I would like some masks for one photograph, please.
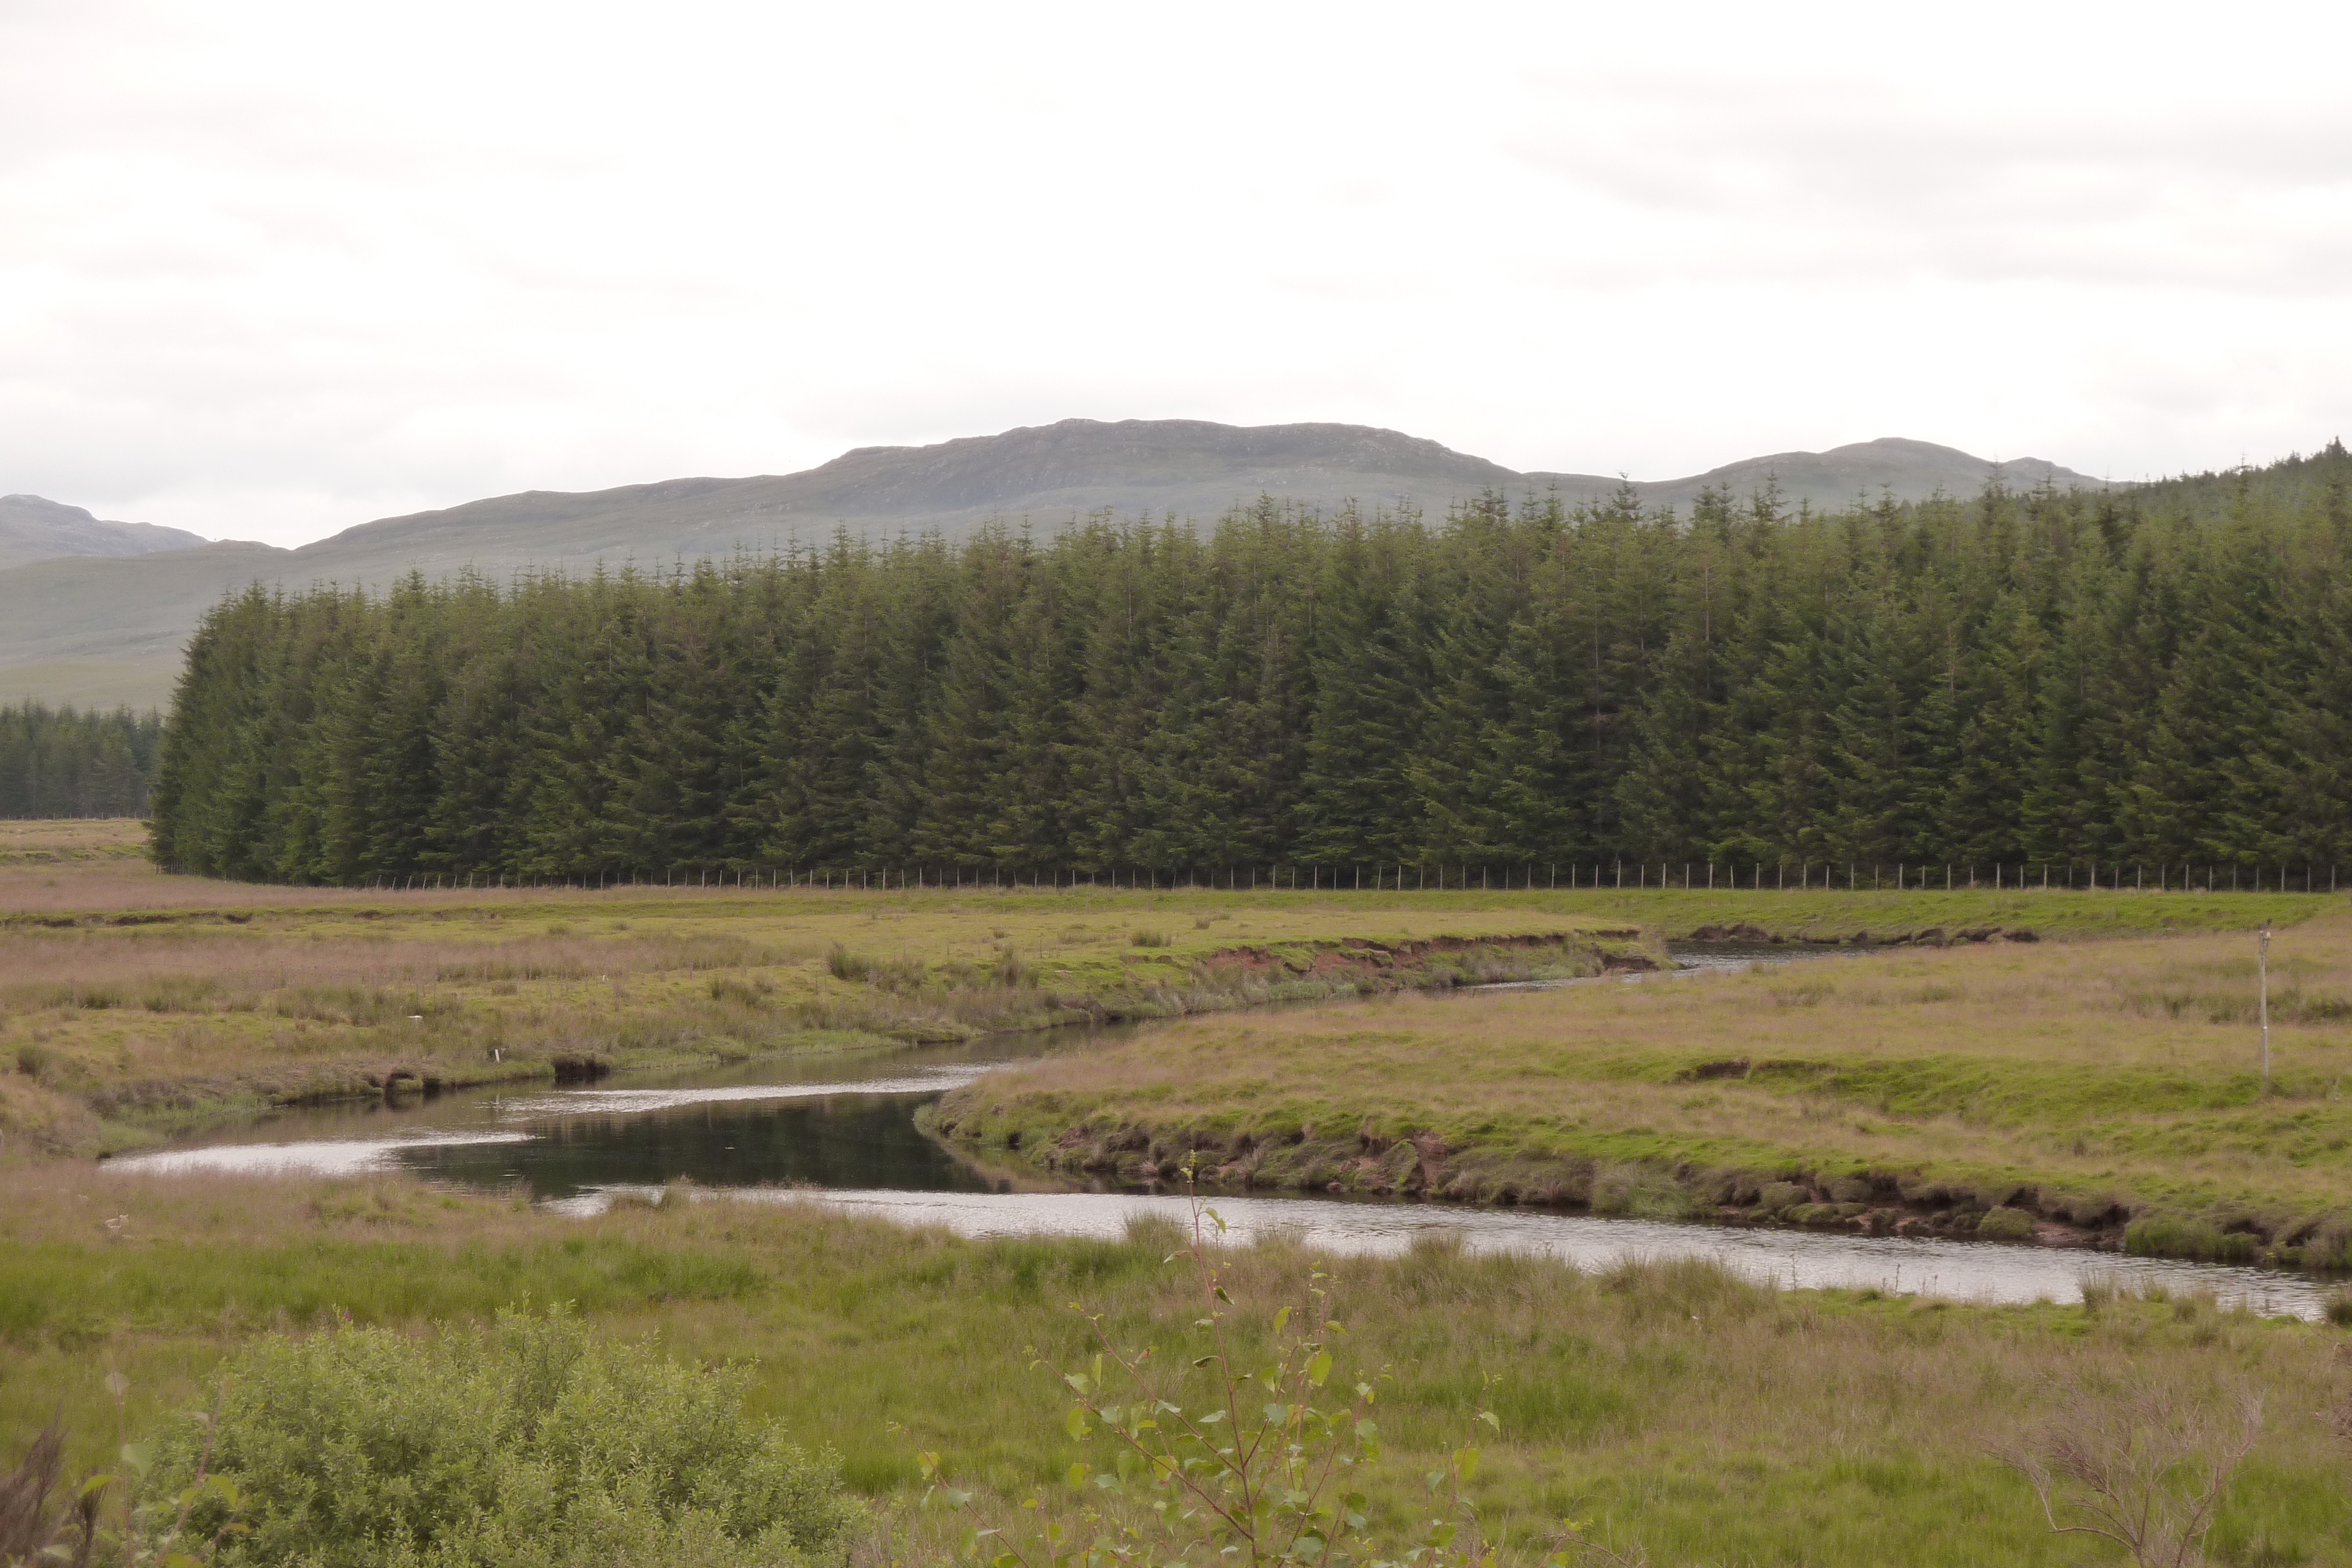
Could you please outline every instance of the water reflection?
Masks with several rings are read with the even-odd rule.
[[[409,1160],[430,1150],[460,1145],[517,1145],[530,1143],[530,1134],[518,1131],[437,1134],[428,1133],[376,1139],[323,1139],[281,1143],[243,1143],[160,1150],[113,1161],[110,1169],[152,1175],[182,1175],[209,1171],[341,1176],[383,1173],[410,1167]]]
[[[712,1186],[779,1183],[948,1191],[986,1191],[990,1185],[915,1128],[913,1109],[985,1071],[984,1063],[967,1061],[889,1073],[770,1082],[707,1082],[682,1076],[658,1087],[449,1095],[411,1109],[320,1107],[289,1113],[191,1146],[131,1155],[111,1162],[117,1170],[155,1175],[210,1171],[342,1175],[404,1171],[482,1190],[523,1186],[538,1199],[561,1198],[611,1186],[684,1179]]]
[[[717,1101],[651,1114],[594,1113],[562,1117],[536,1125],[524,1142],[499,1145],[455,1142],[404,1147],[398,1154],[403,1166],[420,1174],[472,1186],[493,1186],[520,1180],[538,1195],[576,1195],[609,1186],[659,1185],[680,1177],[709,1188],[803,1183],[836,1186],[984,1193],[992,1185],[915,1128],[908,1098],[844,1092],[780,1103]]]

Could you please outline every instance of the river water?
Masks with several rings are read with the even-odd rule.
[[[913,1124],[919,1105],[1003,1062],[1098,1044],[1107,1031],[1064,1030],[1053,1035],[813,1059],[779,1059],[590,1088],[462,1091],[429,1100],[294,1108],[110,1163],[115,1171],[152,1176],[205,1171],[358,1174],[403,1171],[474,1189],[527,1188],[537,1201],[562,1213],[595,1213],[622,1193],[652,1191],[682,1178],[702,1192],[752,1201],[805,1203],[978,1235],[1118,1236],[1139,1215],[1190,1216],[1184,1197],[1136,1191],[1015,1191],[963,1164]],[[2265,1313],[2318,1317],[2331,1286],[2317,1276],[2016,1245],[1677,1224],[1414,1201],[1247,1195],[1211,1200],[1238,1242],[1278,1234],[1339,1253],[1397,1253],[1430,1233],[1457,1238],[1467,1249],[1548,1255],[1590,1269],[1636,1259],[1705,1257],[1748,1277],[1792,1288],[1841,1286],[1999,1301],[2078,1301],[2085,1281],[2200,1292]],[[1800,955],[1710,948],[1677,952],[1687,968],[1629,982],[1615,977],[1573,984],[1664,983]]]

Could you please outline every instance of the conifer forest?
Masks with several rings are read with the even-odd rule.
[[[2105,491],[2008,490],[1821,514],[1717,491],[1684,514],[1489,494],[1435,520],[1409,512],[1309,515],[1268,499],[1205,528],[1098,517],[1049,538],[994,526],[966,540],[862,541],[649,571],[241,593],[217,605],[196,635],[163,740],[153,801],[155,854],[167,868],[247,879],[338,883],[389,875],[590,879],[898,869],[902,877],[1293,874],[1452,877],[1466,868],[1727,862],[1814,877],[1858,864],[2144,866],[2150,879],[2241,865],[2273,878],[2352,859],[2352,458],[2340,444],[2267,467]]]
[[[85,711],[26,701],[0,707],[0,819],[136,817],[146,814],[150,782],[160,742],[163,718],[155,713],[135,714],[129,708]]]

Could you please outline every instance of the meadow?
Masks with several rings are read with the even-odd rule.
[[[1670,1564],[2061,1564],[2113,1560],[2048,1531],[2028,1488],[1992,1451],[2032,1437],[2083,1395],[2113,1399],[2152,1373],[2197,1406],[2261,1398],[2262,1438],[2229,1488],[2212,1544],[2221,1562],[2293,1563],[2352,1561],[2346,1456],[2326,1422],[2352,1383],[2335,1328],[2216,1310],[2210,1300],[2097,1295],[2083,1305],[1994,1308],[1848,1292],[1773,1292],[1696,1263],[1580,1275],[1556,1263],[1423,1248],[1392,1260],[1316,1258],[1278,1242],[1235,1251],[1224,1264],[1247,1354],[1317,1264],[1330,1275],[1342,1375],[1376,1381],[1386,1451],[1370,1490],[1374,1515],[1391,1528],[1411,1523],[1423,1470],[1443,1467],[1483,1406],[1498,1416],[1470,1491],[1510,1561],[1528,1561],[1570,1520],[1626,1559]],[[947,1561],[955,1523],[918,1510],[919,1453],[937,1452],[950,1482],[978,1493],[970,1516],[1010,1524],[1025,1499],[1083,1505],[1063,1478],[1074,1461],[1108,1466],[1105,1441],[1070,1436],[1068,1390],[1040,1363],[1081,1365],[1090,1347],[1077,1305],[1101,1315],[1113,1340],[1191,1354],[1199,1303],[1163,1228],[1143,1226],[1125,1242],[970,1241],[787,1206],[675,1197],[580,1220],[396,1180],[147,1179],[62,1162],[15,1163],[0,1230],[0,1454],[61,1412],[77,1469],[106,1465],[114,1443],[203,1398],[205,1372],[255,1333],[347,1321],[411,1329],[484,1320],[510,1302],[572,1301],[599,1333],[627,1341],[656,1333],[666,1354],[698,1363],[756,1361],[750,1404],[811,1446],[830,1446],[874,1509],[855,1562]]]
[[[1639,1213],[1756,1212],[1778,1180],[1782,1220],[1834,1224],[2002,1214],[2179,1250],[2327,1246],[2346,1174],[2339,1073],[2352,969],[2337,902],[2297,895],[2074,893],[1287,892],[552,890],[400,894],[247,886],[156,875],[117,828],[18,826],[0,867],[0,1466],[60,1416],[77,1474],[206,1396],[206,1377],[258,1336],[352,1322],[420,1334],[531,1303],[571,1302],[596,1333],[691,1363],[754,1362],[750,1407],[834,1452],[869,1509],[854,1562],[946,1562],[965,1522],[1018,1526],[1024,1503],[1133,1510],[1066,1482],[1072,1463],[1108,1464],[1105,1438],[1072,1437],[1068,1392],[1045,1367],[1083,1358],[1088,1312],[1118,1341],[1186,1348],[1199,1306],[1165,1230],[1141,1226],[1124,1242],[958,1239],[791,1205],[731,1201],[680,1188],[585,1219],[405,1178],[149,1177],[83,1156],[293,1098],[406,1092],[591,1061],[602,1071],[1147,1016],[1174,1020],[1150,1034],[994,1074],[941,1108],[941,1129],[982,1163],[1171,1182],[1187,1149],[1212,1185],[1373,1186],[1405,1148],[1427,1194]],[[1233,1250],[1224,1266],[1247,1346],[1318,1268],[1329,1274],[1343,1373],[1378,1386],[1385,1455],[1367,1492],[1379,1528],[1407,1532],[1426,1472],[1444,1469],[1485,1406],[1499,1419],[1469,1490],[1510,1564],[1541,1558],[1666,1564],[2071,1563],[2116,1560],[2105,1547],[2051,1532],[2027,1484],[1999,1455],[2153,1385],[2206,1412],[2262,1401],[2261,1438],[2228,1485],[2210,1545],[2220,1562],[2352,1562],[2347,1456],[2329,1424],[2352,1388],[2341,1330],[2102,1289],[2081,1304],[1998,1307],[1859,1292],[1773,1292],[1703,1264],[1633,1265],[1601,1274],[1429,1245],[1392,1260],[1322,1258],[1279,1240]],[[1874,948],[1745,975],[1665,976],[1664,943],[1698,932]],[[2252,1085],[2252,925],[2273,921],[2274,1092]],[[919,1508],[927,1451],[973,1502],[953,1518]],[[1461,993],[1463,983],[1539,977],[1588,982],[1546,991]]]

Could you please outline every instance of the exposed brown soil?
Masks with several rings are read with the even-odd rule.
[[[2029,1186],[2000,1193],[1950,1189],[1895,1171],[1832,1177],[1808,1171],[1712,1171],[1686,1166],[1666,1173],[1633,1173],[1579,1157],[1534,1159],[1452,1149],[1434,1133],[1386,1137],[1367,1125],[1335,1136],[1311,1126],[1271,1139],[1239,1134],[1229,1141],[1192,1132],[1157,1132],[1144,1125],[1083,1123],[1065,1128],[1044,1148],[1013,1149],[1026,1164],[1052,1172],[1148,1187],[1181,1186],[1187,1176],[1206,1188],[1332,1193],[1552,1207],[1573,1212],[1708,1220],[1738,1227],[1772,1225],[1880,1236],[1990,1239],[2052,1247],[2121,1249],[2130,1214],[2119,1207],[2096,1214],[2042,1212],[2040,1192]],[[975,1131],[945,1117],[933,1125],[934,1133],[971,1151]]]
[[[1997,941],[2032,943],[2041,939],[2032,928],[1988,925],[1948,929],[1939,926],[1877,932],[1863,929],[1843,935],[1815,933],[1791,937],[1748,922],[1726,925],[1706,925],[1692,930],[1685,939],[1695,942],[1728,942],[1771,945],[1902,946],[1947,946],[1958,944]]]

